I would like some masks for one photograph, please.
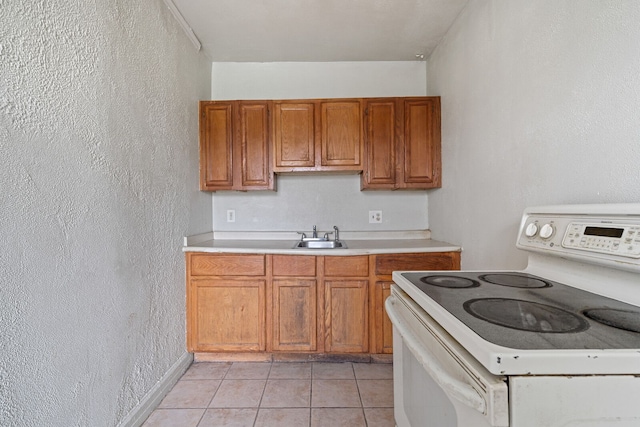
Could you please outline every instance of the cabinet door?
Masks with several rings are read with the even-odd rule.
[[[376,282],[375,287],[374,296],[375,300],[374,305],[375,309],[373,318],[375,323],[374,327],[378,333],[376,335],[376,342],[371,345],[376,347],[375,348],[374,352],[389,354],[393,352],[392,331],[392,324],[385,310],[385,301],[389,296],[392,282]]]
[[[190,323],[192,329],[189,336],[189,351],[264,351],[266,338],[265,306],[265,280],[225,279],[201,279],[190,281],[194,307],[190,315],[193,316]]]
[[[237,108],[238,112],[235,129],[236,135],[234,147],[235,157],[234,172],[236,172],[234,189],[245,190],[274,189],[273,173],[271,172],[270,151],[269,112],[269,102],[238,102]]]
[[[232,152],[233,133],[232,128],[232,102],[209,102],[205,101],[200,103],[200,189],[212,191],[219,190],[231,190],[233,185]]]
[[[397,154],[397,139],[396,122],[397,116],[395,99],[384,99],[376,100],[365,100],[365,165],[361,180],[361,189],[394,189],[396,184]]]
[[[368,280],[329,280],[324,282],[325,290],[325,348],[326,352],[343,353],[362,353],[368,351]]]
[[[275,160],[274,171],[279,172],[303,169],[313,169],[315,165],[315,102],[289,102],[279,101],[274,104],[274,134]]]
[[[404,154],[403,181],[400,186],[406,188],[432,188],[441,186],[441,163],[440,118],[440,97],[431,97],[420,99],[404,99],[404,119],[405,123],[404,134]]]
[[[405,253],[373,255],[372,268],[377,279],[371,294],[372,305],[371,310],[371,343],[373,353],[392,353],[392,326],[384,307],[384,303],[390,292],[393,271],[418,270],[460,270],[460,252],[434,252],[432,253]]]
[[[349,101],[321,101],[321,168],[326,169],[332,167],[336,167],[341,170],[362,170],[363,164],[362,157],[363,145],[361,111],[361,105],[359,99]]]
[[[273,351],[313,351],[317,350],[316,339],[316,312],[317,294],[316,281],[312,279],[273,279]]]

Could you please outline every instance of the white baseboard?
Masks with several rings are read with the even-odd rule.
[[[118,425],[118,427],[137,427],[141,426],[151,413],[160,403],[165,396],[173,387],[192,363],[194,354],[185,352],[171,367],[165,374],[158,383],[153,386],[152,388]]]

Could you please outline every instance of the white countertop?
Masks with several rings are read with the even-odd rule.
[[[366,232],[340,232],[340,240],[347,244],[347,249],[318,249],[292,248],[301,237],[294,232],[214,232],[185,237],[183,252],[236,253],[291,254],[304,255],[320,255],[343,256],[394,253],[429,252],[440,252],[461,251],[462,247],[445,242],[431,240],[429,230],[420,230],[416,231]]]

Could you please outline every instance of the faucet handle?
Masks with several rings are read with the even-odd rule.
[[[333,232],[325,232],[324,235],[324,240],[327,241],[329,240],[329,235],[334,234]]]
[[[306,240],[307,235],[306,237],[306,233],[302,232],[297,232],[297,234],[301,234],[301,240],[302,242],[305,238]]]

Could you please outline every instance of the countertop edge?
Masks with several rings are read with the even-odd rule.
[[[448,252],[462,252],[461,246],[446,246],[399,248],[346,249],[270,249],[258,248],[208,247],[199,247],[195,246],[183,248],[183,252],[221,253],[254,254],[271,254],[294,255],[334,256],[373,255],[378,254],[401,253],[425,253]]]

